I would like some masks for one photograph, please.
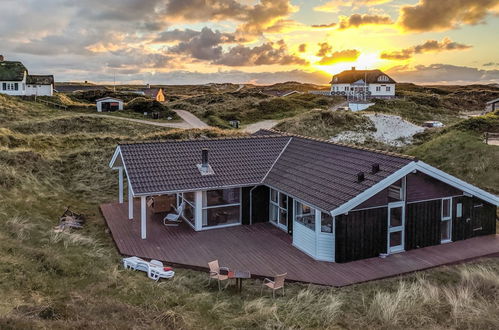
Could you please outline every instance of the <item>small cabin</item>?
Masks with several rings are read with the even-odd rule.
[[[123,110],[123,100],[117,98],[109,97],[105,97],[96,100],[97,111],[100,112],[107,112]]]

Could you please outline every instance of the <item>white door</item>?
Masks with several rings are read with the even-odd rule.
[[[388,253],[394,253],[404,251],[404,241],[405,237],[404,233],[405,225],[405,202],[396,202],[394,203],[389,203],[388,208],[388,240],[387,249]]]

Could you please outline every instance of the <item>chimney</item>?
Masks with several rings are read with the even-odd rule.
[[[201,165],[203,169],[207,169],[209,164],[208,163],[208,150],[207,148],[203,148],[202,151],[202,161]]]
[[[146,85],[147,89],[150,89],[151,87],[151,85],[149,83]]]
[[[4,56],[2,55],[0,55],[0,62],[3,62],[4,60]]]
[[[356,69],[355,65],[354,67],[353,65],[351,68],[352,71],[355,71]]]
[[[359,183],[363,181],[364,181],[365,177],[364,172],[359,172],[357,175],[357,182]]]
[[[378,173],[380,170],[380,164],[378,163],[374,163],[373,165],[372,163],[371,173],[374,174]]]

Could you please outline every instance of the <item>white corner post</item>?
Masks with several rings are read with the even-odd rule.
[[[147,228],[146,227],[147,215],[147,211],[146,196],[141,196],[141,237],[142,239],[146,239],[146,232]]]
[[[123,202],[123,192],[124,188],[123,183],[123,167],[119,167],[118,169],[119,177],[119,203],[122,204]]]
[[[203,196],[203,192],[201,191],[196,191],[195,194],[195,230],[198,231],[202,230],[203,224],[203,199],[202,201]]]
[[[131,220],[133,219],[134,207],[134,200],[131,187],[129,180],[128,181],[128,219]]]

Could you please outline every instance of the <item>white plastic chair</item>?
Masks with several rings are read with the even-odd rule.
[[[179,207],[175,209],[176,213],[170,213],[165,216],[163,220],[165,226],[178,226],[178,224],[183,221],[182,220],[181,218],[185,207],[185,202],[182,202]]]

